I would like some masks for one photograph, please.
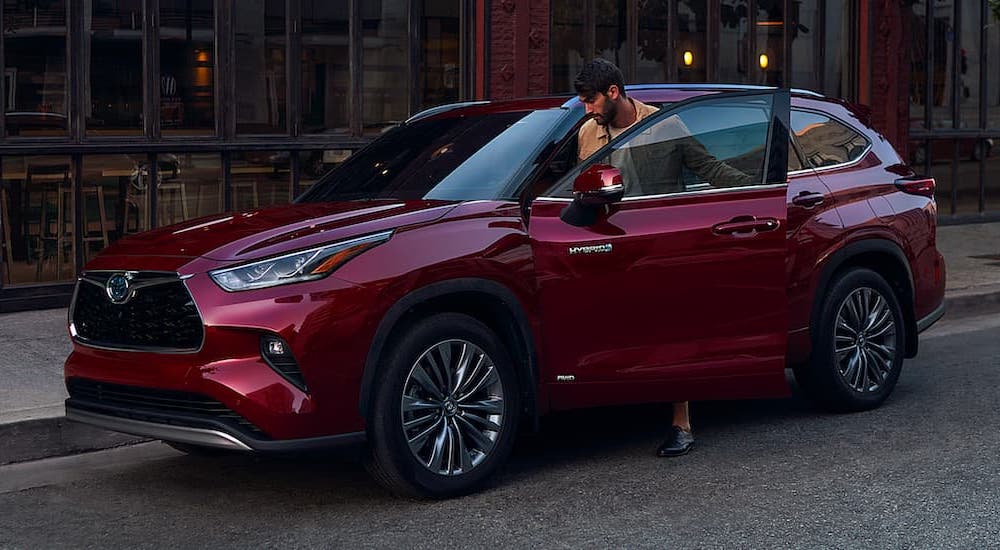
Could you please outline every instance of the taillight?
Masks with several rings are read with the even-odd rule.
[[[934,178],[930,177],[912,177],[910,178],[904,178],[896,180],[895,185],[902,191],[909,194],[918,195],[933,198],[936,184]]]

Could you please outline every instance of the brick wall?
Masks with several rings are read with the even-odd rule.
[[[494,0],[490,5],[489,51],[487,63],[489,75],[489,87],[487,95],[488,99],[505,99],[546,94],[549,89],[549,0]]]
[[[887,137],[905,158],[909,123],[909,110],[908,99],[911,75],[906,56],[909,36],[909,19],[904,16],[905,2],[898,0],[876,0],[872,2],[873,32],[873,46],[871,63],[872,79],[872,121],[875,127]]]

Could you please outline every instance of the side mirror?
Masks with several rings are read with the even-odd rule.
[[[620,170],[610,165],[596,164],[590,166],[576,177],[573,188],[576,201],[587,206],[600,206],[620,201],[624,194],[624,185]]]

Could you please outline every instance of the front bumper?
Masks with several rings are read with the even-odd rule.
[[[66,417],[70,420],[109,430],[173,442],[245,452],[287,452],[323,449],[361,444],[365,441],[364,431],[330,436],[276,441],[254,437],[225,423],[202,418],[157,414],[146,411],[116,407],[104,406],[83,400],[70,398],[66,402]]]

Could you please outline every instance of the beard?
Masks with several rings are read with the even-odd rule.
[[[606,104],[606,108],[604,112],[598,115],[597,119],[597,123],[602,126],[609,126],[611,121],[615,120],[618,111],[618,107],[617,103],[608,101]]]

